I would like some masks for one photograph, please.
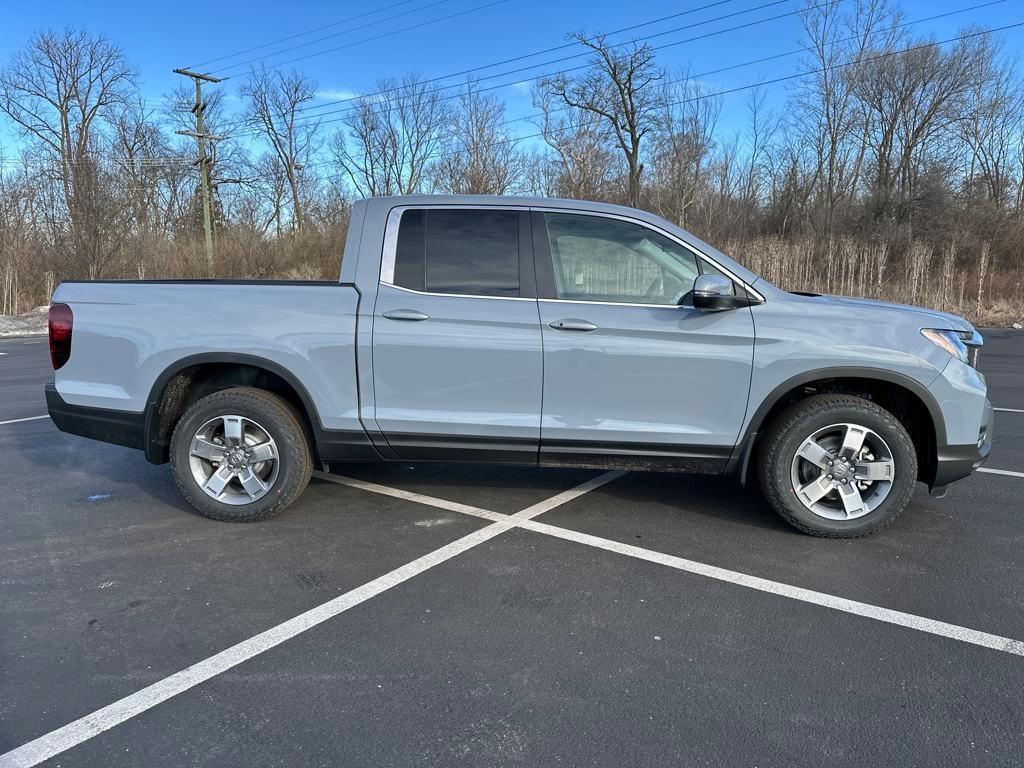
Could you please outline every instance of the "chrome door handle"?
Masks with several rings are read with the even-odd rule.
[[[421,321],[428,320],[429,316],[416,310],[406,309],[396,309],[382,312],[382,317],[393,320],[408,321]]]
[[[598,326],[588,321],[578,319],[568,318],[553,321],[549,323],[550,327],[556,330],[577,331],[589,332],[597,330]]]

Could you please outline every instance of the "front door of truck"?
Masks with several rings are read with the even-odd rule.
[[[526,209],[453,207],[410,207],[394,209],[388,221],[372,330],[373,399],[376,424],[393,453],[402,459],[461,459],[535,462],[539,445],[543,352],[535,289],[529,213]]]
[[[691,307],[687,297],[698,274],[704,271],[722,272],[695,251],[644,224],[619,217],[554,211],[534,211],[533,224],[541,326],[544,342],[544,383],[540,457],[542,463],[599,463],[610,455],[634,460],[638,466],[717,471],[724,466],[738,438],[746,407],[751,375],[754,333],[750,308],[708,313]]]

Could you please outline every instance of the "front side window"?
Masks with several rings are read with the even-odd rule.
[[[624,303],[676,305],[691,290],[699,272],[695,255],[678,244],[642,225],[611,218],[574,214],[546,213],[545,218],[557,296],[561,299]]]
[[[400,222],[395,255],[394,284],[401,287],[427,292],[486,296],[519,296],[519,215],[518,211],[467,209],[411,209],[403,212]]]

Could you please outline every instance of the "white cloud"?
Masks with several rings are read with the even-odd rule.
[[[316,92],[317,97],[324,100],[346,100],[354,98],[358,96],[356,92],[346,89],[324,89]]]

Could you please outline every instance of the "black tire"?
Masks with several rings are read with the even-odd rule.
[[[870,401],[856,396],[837,394],[822,394],[809,397],[794,404],[779,415],[769,426],[759,453],[760,484],[767,499],[776,512],[791,525],[807,534],[828,538],[856,538],[874,533],[894,520],[910,501],[918,473],[917,455],[914,444],[904,426],[893,414]],[[873,431],[883,440],[891,453],[894,468],[894,476],[888,493],[874,509],[861,516],[846,520],[829,519],[814,512],[799,499],[793,481],[793,461],[804,442],[817,431],[841,423],[857,424]]]
[[[253,388],[239,387],[216,392],[195,402],[176,424],[171,440],[170,459],[176,483],[189,503],[204,516],[223,522],[254,522],[267,519],[287,508],[305,489],[311,477],[313,464],[310,442],[305,424],[298,412],[287,401],[268,391]],[[270,488],[253,501],[239,504],[224,503],[207,494],[194,476],[190,462],[192,441],[198,430],[215,418],[227,415],[237,415],[256,423],[273,439],[277,449],[277,474]]]

